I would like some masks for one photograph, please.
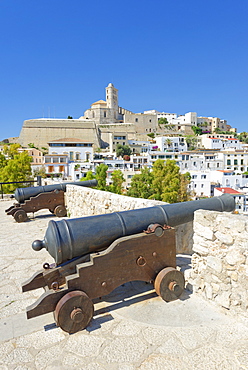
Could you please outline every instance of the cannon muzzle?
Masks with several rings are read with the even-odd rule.
[[[21,188],[17,188],[15,191],[14,196],[18,203],[23,203],[24,201],[36,196],[41,193],[51,192],[52,191],[57,190],[61,190],[66,191],[66,185],[75,185],[87,187],[93,187],[97,186],[97,180],[93,179],[93,180],[84,181],[70,182],[58,183],[58,184],[42,186],[33,187]]]
[[[228,194],[224,194],[219,197],[215,197],[207,199],[171,204],[161,205],[145,208],[108,214],[56,221],[50,221],[43,241],[37,240],[33,242],[32,246],[34,250],[39,250],[45,247],[58,265],[76,257],[82,256],[89,253],[96,252],[106,249],[112,242],[121,237],[128,236],[139,233],[146,229],[151,224],[169,225],[173,227],[193,220],[194,212],[199,209],[218,211],[222,212],[224,211],[229,212],[235,210],[235,198]]]

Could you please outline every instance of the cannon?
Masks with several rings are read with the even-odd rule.
[[[12,215],[17,222],[23,222],[28,220],[27,213],[33,213],[38,211],[42,209],[47,209],[58,217],[62,217],[66,216],[67,212],[65,205],[64,193],[66,192],[66,184],[75,185],[87,187],[92,187],[97,186],[97,180],[87,180],[89,181],[68,182],[51,185],[33,187],[21,188],[17,188],[15,191],[14,196],[18,203],[13,203],[15,204],[4,211],[9,215]]]
[[[182,273],[176,268],[176,255],[175,226],[191,221],[197,209],[232,212],[235,208],[235,201],[231,195],[225,194],[221,196],[202,200],[163,205],[115,213],[49,222],[44,239],[33,241],[32,248],[37,251],[46,248],[48,252],[55,260],[54,264],[45,263],[42,270],[36,273],[22,285],[22,291],[24,292],[43,287],[45,291],[38,301],[27,308],[27,319],[53,311],[56,324],[63,330],[69,333],[74,333],[88,326],[94,312],[93,300],[107,295],[119,286],[127,282],[137,280],[153,283],[156,292],[163,300],[168,302],[179,298],[184,290],[185,281]]]

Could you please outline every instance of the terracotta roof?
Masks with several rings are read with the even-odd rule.
[[[226,187],[222,187],[220,188],[214,188],[216,189],[222,192],[222,193],[233,194],[242,194],[242,193],[235,190],[231,188]]]
[[[106,105],[106,101],[100,100],[95,102],[91,105],[104,104]]]

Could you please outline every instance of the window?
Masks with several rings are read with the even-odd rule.
[[[74,153],[73,152],[69,152],[69,157],[70,161],[73,161],[74,155]]]
[[[76,160],[79,160],[80,158],[80,154],[78,153],[76,153]]]
[[[238,165],[238,160],[236,159],[234,159],[234,165]]]
[[[135,118],[135,122],[138,122],[138,118]]]
[[[227,165],[231,165],[231,160],[229,158],[227,161]]]
[[[201,175],[201,179],[206,179],[206,175]]]
[[[104,118],[106,118],[106,111],[104,111]]]

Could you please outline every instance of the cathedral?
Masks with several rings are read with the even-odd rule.
[[[153,114],[134,113],[118,106],[118,91],[111,82],[106,88],[106,101],[100,100],[93,103],[89,109],[84,112],[84,115],[77,119],[55,119],[48,118],[25,120],[22,127],[18,142],[24,147],[28,147],[28,144],[32,143],[37,147],[47,147],[49,141],[60,139],[79,139],[93,143],[93,148],[102,148],[108,146],[108,138],[115,133],[123,133],[130,139],[138,139],[137,134],[142,141],[146,138],[147,133],[156,132],[157,128],[157,116]]]

